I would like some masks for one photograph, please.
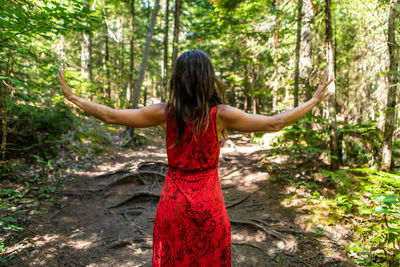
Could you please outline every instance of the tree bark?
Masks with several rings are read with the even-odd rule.
[[[177,58],[178,54],[179,35],[180,27],[180,14],[181,4],[181,0],[175,0],[175,4],[174,21],[174,30],[173,45],[172,66],[173,67]]]
[[[2,161],[6,161],[7,141],[7,135],[8,131],[7,130],[8,126],[7,124],[8,116],[7,101],[9,97],[10,93],[10,89],[11,85],[6,83],[7,79],[4,79],[0,81],[0,90],[1,116],[2,128],[1,133],[2,131],[1,150],[1,157]],[[9,50],[7,64],[5,73],[1,73],[1,71],[0,70],[0,75],[3,76],[10,77],[13,70],[14,62],[14,52],[13,54],[11,50]],[[1,167],[3,165],[1,164],[0,164]],[[12,96],[12,91],[11,94]]]
[[[332,93],[332,96],[330,97],[329,112],[331,126],[330,127],[330,141],[331,157],[331,161],[330,166],[332,170],[336,170],[339,168],[338,151],[338,136],[337,132],[336,105],[336,94],[335,81],[330,85],[329,89]],[[331,12],[331,0],[325,0],[325,13],[326,35],[326,39],[327,59],[329,74],[329,79],[335,79],[335,71],[334,54],[334,50],[332,42],[332,35]]]
[[[399,0],[391,0],[390,5],[388,21],[388,41],[387,41],[389,53],[389,63],[388,82],[387,105],[385,115],[385,122],[384,135],[382,149],[382,170],[388,172],[391,170],[392,162],[392,142],[395,123],[396,92],[397,92],[399,80],[399,45],[396,41],[396,23],[399,19],[398,20],[399,12]]]
[[[164,47],[164,51],[163,70],[163,88],[161,98],[162,98],[162,102],[166,101],[167,97],[167,91],[168,71],[168,42],[169,22],[169,0],[164,0],[166,1],[165,6],[165,18],[164,37],[164,44],[163,42]]]
[[[133,109],[137,108],[138,104],[140,90],[144,79],[147,62],[148,56],[150,50],[150,46],[153,35],[155,22],[158,10],[159,10],[159,6],[160,0],[155,0],[154,9],[152,15],[151,20],[148,26],[148,32],[144,52],[139,74],[135,87],[134,94],[132,102],[132,107]]]
[[[89,34],[85,32],[83,34],[83,38],[81,54],[81,74],[83,78],[87,81],[93,82],[92,81],[92,65],[91,63],[92,59],[91,38]]]
[[[279,72],[278,53],[279,40],[279,36],[281,25],[280,16],[277,11],[275,17],[274,42],[274,48],[273,52],[274,60],[274,64],[273,87],[273,101],[272,106],[273,112],[277,111],[278,101],[278,96],[279,78],[280,76],[278,72]],[[279,1],[275,0],[273,2],[273,7],[278,10],[278,2]]]
[[[255,114],[257,113],[257,109],[256,102],[257,104],[255,90],[256,85],[257,75],[256,67],[257,67],[255,63],[253,63],[252,66],[251,70],[252,74],[251,90],[252,100],[252,113]]]
[[[81,75],[86,81],[93,82],[92,71],[92,42],[91,37],[88,32],[83,32],[83,39],[81,51]],[[90,8],[90,1],[86,1],[86,6]]]
[[[304,89],[305,96],[306,100],[311,99],[310,77],[313,69],[312,60],[312,42],[313,20],[314,16],[312,0],[304,0],[303,8],[302,31],[301,41],[300,64],[300,83]]]
[[[107,94],[108,100],[106,101],[111,101],[111,81],[109,65],[109,39],[108,34],[107,15],[107,10],[105,10],[105,16],[106,16],[104,24],[105,28],[105,62],[104,67],[106,71],[106,76],[107,90]]]
[[[245,76],[243,81],[244,89],[244,108],[243,106],[244,112],[247,112],[248,108],[248,92],[249,86],[248,69],[248,63],[246,63],[244,74],[244,76]]]
[[[131,0],[130,11],[130,51],[129,64],[128,85],[126,93],[126,107],[128,108],[131,102],[131,100],[133,93],[133,81],[134,61],[134,28],[135,8],[135,0]]]
[[[295,67],[294,88],[294,107],[297,107],[299,103],[298,98],[299,90],[299,86],[300,58],[301,39],[302,23],[302,19],[303,13],[302,15],[303,4],[303,0],[298,0],[298,6],[297,27],[297,35],[296,39],[295,58]]]

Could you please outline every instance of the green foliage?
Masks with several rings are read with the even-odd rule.
[[[329,125],[328,121],[322,118],[310,115],[302,119],[298,122],[282,130],[283,134],[278,140],[277,146],[279,150],[283,149],[283,150],[288,152],[296,158],[301,159],[311,158],[315,157],[319,157],[322,153],[326,153],[330,156],[330,151],[328,146],[327,146],[329,138]],[[310,127],[311,122],[314,122],[315,126],[320,130],[315,130]]]
[[[373,121],[369,121],[365,123],[353,125],[351,125],[345,122],[339,124],[340,126],[338,132],[340,139],[342,150],[342,163],[348,166],[369,164],[367,166],[376,166],[380,162],[381,152],[381,144],[383,140],[382,134],[377,125],[377,122]]]
[[[76,127],[77,120],[75,115],[71,111],[64,103],[60,102],[53,107],[45,108],[40,108],[30,105],[16,105],[13,109],[13,115],[10,119],[9,123],[8,142],[8,149],[11,149],[8,154],[9,158],[24,157],[27,155],[38,155],[46,160],[57,156],[62,144],[61,139],[62,134],[72,130]]]
[[[324,170],[320,173],[327,177],[337,185],[335,197],[320,196],[320,200],[325,199],[329,204],[330,210],[343,220],[351,220],[353,225],[355,241],[348,246],[346,250],[360,265],[367,266],[396,266],[400,264],[400,254],[398,248],[400,237],[400,197],[397,193],[400,189],[400,175],[391,174],[366,168],[361,169],[355,169],[341,170],[334,172]],[[357,216],[357,220],[351,219]]]

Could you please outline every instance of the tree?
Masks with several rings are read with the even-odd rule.
[[[299,89],[299,81],[300,75],[299,77],[300,71],[300,57],[301,37],[302,19],[303,13],[302,15],[303,4],[303,0],[298,0],[298,4],[297,7],[298,11],[297,20],[297,31],[295,55],[295,66],[294,87],[294,107],[297,107],[299,103],[298,99]]]
[[[86,31],[82,32],[83,39],[81,51],[81,74],[83,78],[91,83],[93,82],[92,65],[92,39],[90,35],[90,32]],[[90,3],[88,0],[86,3],[86,7],[90,9]]]
[[[399,0],[391,0],[390,4],[388,20],[388,34],[387,43],[389,51],[389,61],[388,84],[387,102],[386,106],[385,121],[384,135],[382,147],[382,170],[389,172],[391,170],[392,162],[392,141],[395,124],[395,120],[396,96],[399,80],[399,45],[396,40],[396,23],[399,19],[398,16],[400,15],[399,8]]]
[[[140,90],[142,85],[145,74],[148,57],[148,55],[150,50],[150,46],[153,35],[155,22],[157,14],[158,13],[160,0],[155,0],[154,8],[150,22],[148,26],[148,30],[145,48],[138,78],[135,87],[134,94],[132,102],[132,107],[133,109],[137,108],[138,104]]]
[[[181,0],[175,0],[175,4],[174,21],[174,28],[173,47],[172,62],[172,66],[174,65],[178,55],[179,34],[180,30],[180,14],[181,4]]]
[[[164,49],[163,68],[163,82],[162,84],[163,88],[161,96],[162,100],[162,101],[166,101],[167,97],[167,87],[166,85],[168,77],[168,42],[169,22],[169,0],[165,0],[165,17],[164,36],[164,43],[163,41]]]
[[[126,104],[128,108],[131,102],[131,97],[133,94],[133,81],[134,61],[134,28],[135,8],[135,0],[131,0],[130,11],[130,43],[129,64],[128,85],[128,87],[126,93]]]
[[[105,13],[104,30],[105,46],[105,50],[104,67],[106,71],[106,77],[107,89],[107,93],[108,101],[110,101],[111,97],[111,81],[109,65],[109,39],[108,34],[109,28],[108,30],[107,13],[107,8],[105,8]]]
[[[314,16],[313,5],[312,0],[304,0],[303,9],[303,21],[301,39],[300,65],[300,74],[299,72],[300,83],[304,90],[305,96],[307,100],[311,98],[310,77],[313,69],[312,58],[312,47],[313,25],[313,20]]]
[[[338,140],[337,125],[336,112],[337,114],[336,105],[337,107],[336,98],[336,94],[335,81],[330,86],[329,90],[331,90],[332,94],[330,98],[329,110],[330,122],[330,138],[331,160],[331,164],[330,162],[331,169],[336,170],[339,166]],[[335,79],[335,69],[334,50],[332,40],[332,34],[331,11],[331,0],[325,0],[325,25],[326,29],[325,33],[326,35],[326,50],[328,69],[329,72],[328,79]]]

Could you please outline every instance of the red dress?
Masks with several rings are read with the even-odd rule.
[[[153,239],[153,266],[189,266],[193,267],[202,266],[231,266],[231,228],[222,193],[217,169],[220,149],[216,128],[216,105],[210,111],[210,121],[208,129],[196,140],[192,133],[191,125],[186,125],[183,136],[176,146],[169,148],[174,142],[176,138],[175,122],[171,119],[167,119],[166,142],[169,168],[158,206],[154,224]]]

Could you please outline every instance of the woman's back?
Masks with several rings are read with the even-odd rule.
[[[192,126],[188,124],[185,125],[184,131],[178,143],[174,145],[177,135],[177,129],[172,116],[167,116],[166,142],[169,168],[177,169],[181,171],[190,172],[203,171],[217,168],[220,148],[220,142],[218,141],[216,125],[216,113],[217,107],[215,106],[209,109],[209,122],[206,130],[204,133],[204,128],[198,137],[193,134]],[[204,122],[204,127],[206,126],[206,122]]]
[[[231,266],[230,240],[231,232],[229,219],[226,211],[217,169],[220,148],[216,128],[216,117],[217,105],[209,109],[209,120],[208,127],[203,129],[197,138],[193,134],[191,125],[185,124],[184,131],[176,144],[177,128],[171,116],[167,116],[167,134],[166,141],[169,167],[158,207],[154,224],[153,241],[153,266]]]

